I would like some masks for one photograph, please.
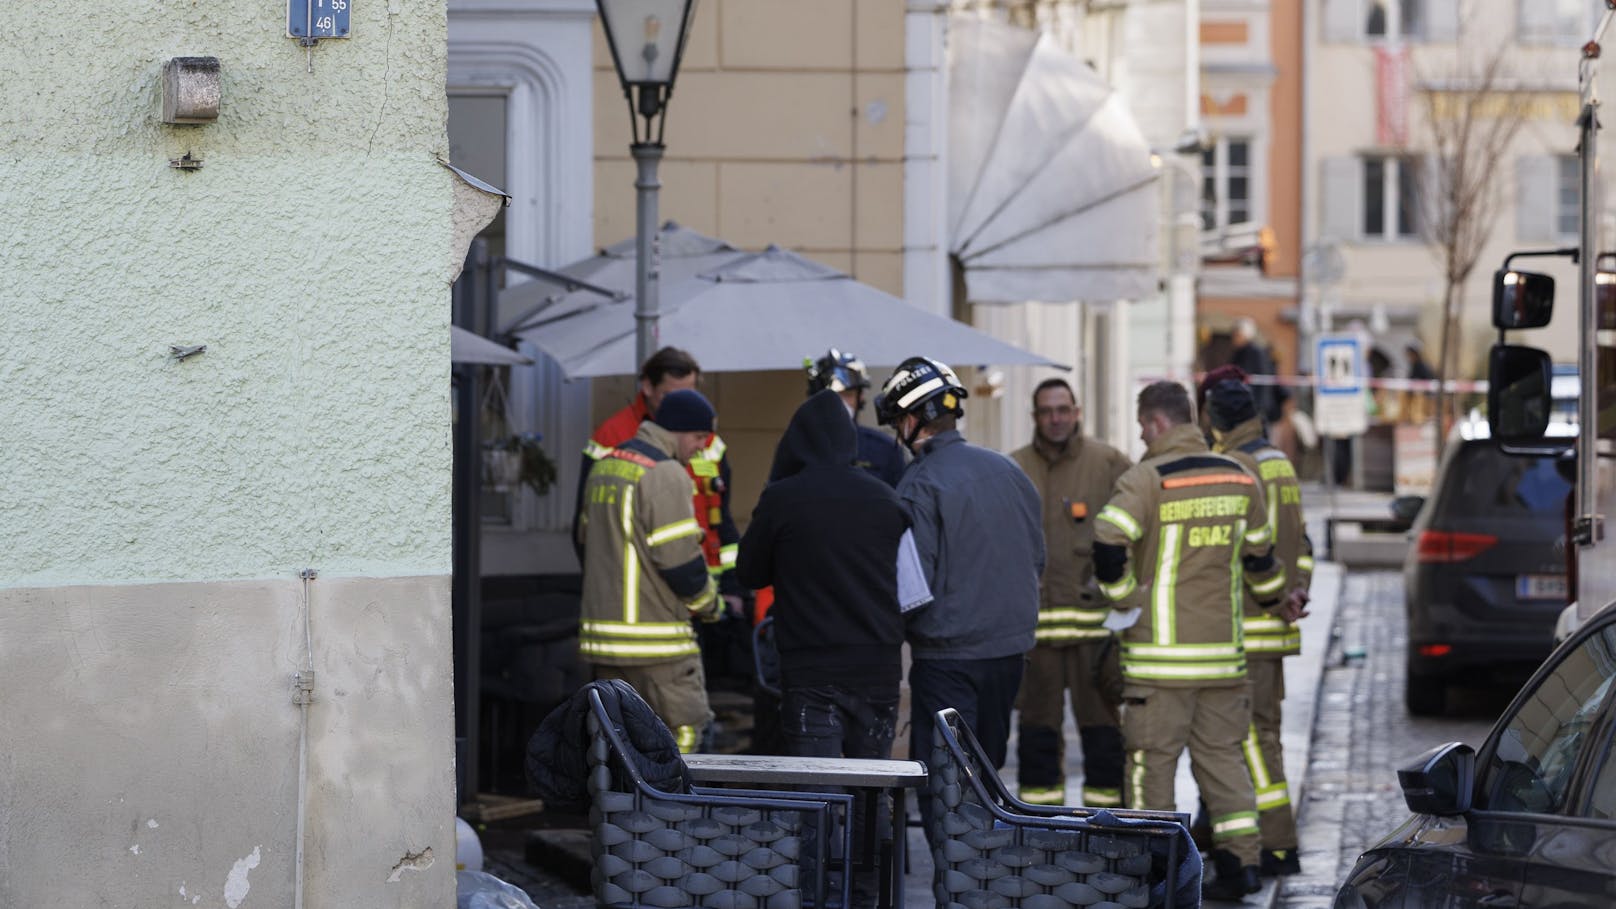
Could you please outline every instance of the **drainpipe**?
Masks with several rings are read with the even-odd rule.
[[[314,679],[312,644],[310,586],[317,577],[317,569],[308,568],[301,570],[302,590],[301,615],[305,642],[305,668],[294,676],[293,702],[300,708],[300,730],[296,814],[294,909],[303,909],[304,901],[305,859],[305,834],[308,796],[309,708],[313,699]]]
[[[1315,196],[1312,123],[1313,117],[1310,93],[1316,47],[1309,45],[1317,33],[1317,3],[1303,2],[1301,16],[1302,28],[1301,79],[1300,196],[1301,214],[1300,225],[1301,243],[1297,251],[1298,331],[1297,372],[1313,370],[1313,338],[1316,322],[1314,303],[1309,293],[1309,253],[1317,242],[1314,203]]]

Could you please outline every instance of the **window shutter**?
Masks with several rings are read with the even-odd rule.
[[[1423,39],[1431,43],[1453,43],[1457,40],[1459,27],[1458,0],[1425,0],[1425,25]]]
[[[1360,159],[1354,156],[1324,158],[1320,175],[1322,212],[1321,239],[1340,241],[1355,241],[1361,238],[1362,212],[1362,169]]]
[[[1361,0],[1324,0],[1322,21],[1323,41],[1327,43],[1353,43],[1359,41],[1362,35],[1362,20],[1365,13]]]
[[[1558,198],[1558,161],[1554,156],[1540,155],[1520,156],[1516,162],[1516,194],[1515,201],[1517,240],[1524,242],[1556,241]]]

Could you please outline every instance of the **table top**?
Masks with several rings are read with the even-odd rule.
[[[919,788],[927,779],[926,766],[917,761],[872,759],[695,753],[682,756],[694,780],[701,783],[715,782],[769,784],[832,785],[856,787]]]

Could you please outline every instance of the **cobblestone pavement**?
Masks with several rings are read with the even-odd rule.
[[[1299,833],[1304,874],[1283,880],[1271,905],[1291,909],[1329,909],[1336,889],[1361,852],[1408,816],[1396,778],[1397,768],[1428,748],[1454,740],[1479,746],[1513,691],[1467,691],[1450,693],[1449,718],[1413,718],[1403,706],[1404,652],[1406,633],[1401,573],[1391,571],[1363,571],[1344,574],[1335,630],[1321,683]]]

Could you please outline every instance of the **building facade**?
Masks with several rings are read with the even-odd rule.
[[[455,191],[444,130],[444,5],[355,4],[349,37],[306,48],[287,36],[286,8],[238,1],[186,6],[70,1],[30,24],[31,44],[0,89],[0,185],[6,202],[7,298],[0,321],[14,345],[5,369],[0,595],[0,733],[8,743],[0,808],[0,906],[293,905],[299,883],[309,906],[443,906],[454,897],[454,795],[449,596],[450,530],[449,286],[464,250],[455,248]],[[194,55],[220,60],[216,120],[193,125],[163,123],[166,60]]]

